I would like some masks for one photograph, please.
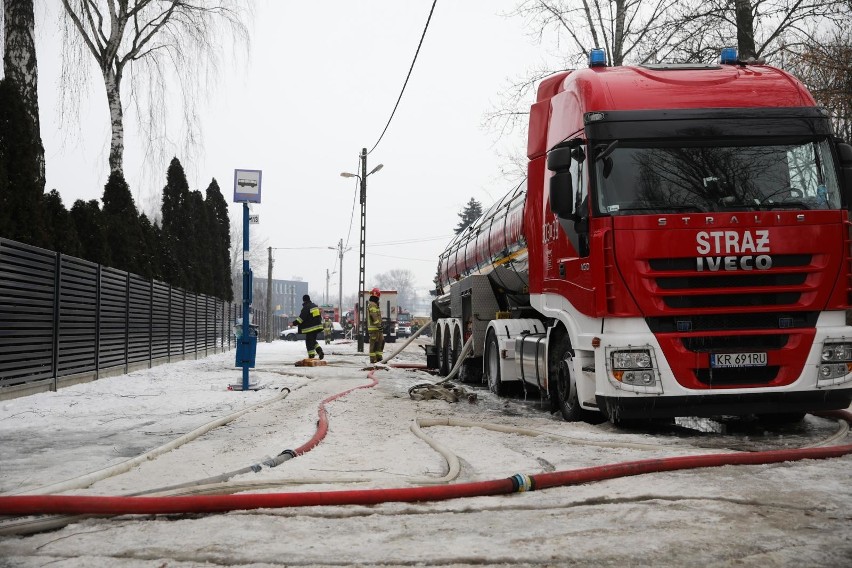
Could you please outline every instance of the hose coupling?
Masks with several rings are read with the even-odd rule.
[[[533,479],[529,476],[525,474],[515,474],[510,478],[512,482],[514,492],[522,492],[531,491],[535,490],[534,483]]]

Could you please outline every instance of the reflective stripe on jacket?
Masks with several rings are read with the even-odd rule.
[[[377,331],[382,329],[382,321],[381,310],[377,302],[370,301],[368,304],[368,331]]]
[[[320,310],[317,305],[307,300],[303,305],[300,315],[295,321],[298,326],[299,333],[310,333],[316,331],[320,331],[323,329],[322,320],[320,314]]]

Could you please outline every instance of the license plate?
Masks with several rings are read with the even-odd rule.
[[[746,367],[761,367],[767,365],[767,352],[752,352],[750,353],[715,353],[710,355],[710,367],[715,368]]]

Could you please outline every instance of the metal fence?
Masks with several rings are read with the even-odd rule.
[[[233,347],[232,327],[241,314],[240,305],[174,288],[169,285],[70,256],[0,238],[0,392],[25,388],[53,390],[65,384],[125,373],[161,363],[203,356]],[[252,319],[264,331],[268,325],[267,315],[254,309]],[[282,326],[283,318],[274,317],[274,338]]]

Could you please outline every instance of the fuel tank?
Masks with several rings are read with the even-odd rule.
[[[473,223],[453,238],[439,258],[438,269],[438,295],[447,294],[452,283],[474,274],[487,275],[496,286],[510,293],[525,293],[528,283],[528,264],[527,247],[524,229],[524,208],[527,186],[524,180],[492,206]]]

